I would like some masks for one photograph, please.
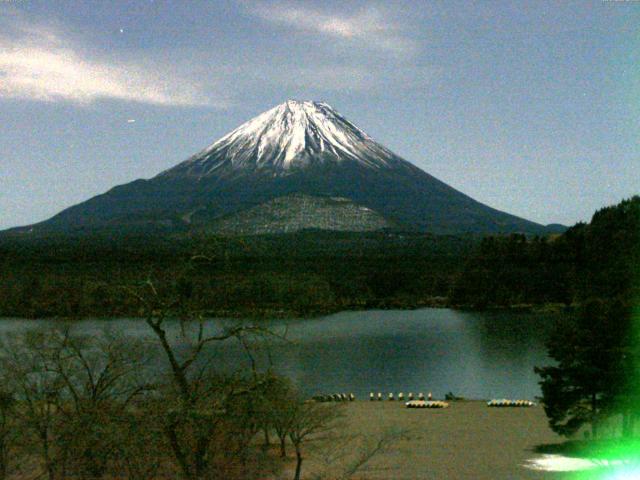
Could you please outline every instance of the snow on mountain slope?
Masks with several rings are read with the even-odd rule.
[[[351,229],[358,231],[389,224],[395,228],[443,234],[520,232],[544,233],[543,226],[488,207],[446,184],[383,147],[325,103],[289,100],[245,123],[207,148],[172,168],[146,180],[141,179],[122,185],[65,210],[34,228],[44,231],[85,231],[117,228],[123,231],[174,231],[197,230],[288,231],[293,228]],[[348,199],[349,205],[337,205],[328,200],[336,197]]]
[[[335,162],[354,162],[364,167],[377,169],[390,168],[399,163],[404,163],[389,150],[377,143],[364,132],[343,117],[330,106],[325,103],[289,100],[248,121],[205,149],[164,174],[187,173],[201,178],[218,172],[223,167],[234,169],[267,170],[281,176],[292,170],[316,163]]]
[[[208,230],[220,235],[241,235],[272,234],[294,232],[309,229],[341,231],[374,231],[395,226],[378,213],[366,207],[358,205],[347,199],[338,197],[317,197],[301,194],[294,194],[276,198],[272,200],[232,215],[221,218],[211,223]]]

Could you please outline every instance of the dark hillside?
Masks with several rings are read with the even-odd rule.
[[[590,298],[618,298],[628,304],[639,297],[637,276],[640,272],[640,197],[636,196],[615,205],[601,209],[594,214],[589,224],[579,223],[553,239],[536,238],[528,239],[521,235],[485,238],[467,262],[454,288],[452,299],[453,304],[479,307],[556,302],[569,304],[581,303]]]
[[[193,308],[219,315],[308,315],[352,308],[379,307],[406,307],[443,303],[451,287],[453,278],[473,245],[474,239],[380,232],[363,234],[314,231],[294,234],[227,238],[209,236],[179,237],[132,236],[115,239],[106,236],[50,237],[38,239],[6,238],[0,241],[0,316],[41,317],[133,316],[137,314],[135,303],[123,288],[152,278],[169,297],[178,295]]]

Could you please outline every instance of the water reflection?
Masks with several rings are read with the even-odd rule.
[[[273,321],[266,324],[274,331],[287,334],[287,341],[270,343],[268,350],[261,342],[257,358],[261,365],[267,365],[270,357],[276,370],[290,377],[309,394],[341,392],[352,392],[361,398],[368,396],[369,391],[396,392],[432,392],[438,398],[450,391],[469,398],[511,397],[532,398],[540,393],[533,367],[549,363],[543,344],[552,316],[502,312],[472,313],[441,309],[424,309],[413,311],[379,311],[345,312],[323,318],[291,321]],[[137,320],[120,320],[114,321],[86,320],[78,323],[76,328],[90,334],[99,334],[105,327],[115,329],[133,337],[145,338],[150,334],[144,322]],[[238,342],[228,342],[223,345],[211,345],[207,353],[222,368],[230,370],[249,365],[247,358]],[[33,327],[37,323],[5,319],[0,325],[0,333]],[[211,331],[217,331],[228,322],[211,319],[206,326]],[[173,322],[169,331],[174,340],[179,340],[180,334],[177,322]]]

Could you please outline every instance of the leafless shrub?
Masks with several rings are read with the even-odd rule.
[[[255,462],[261,455],[253,449],[252,441],[263,426],[262,413],[256,402],[272,380],[271,376],[258,375],[253,359],[252,375],[222,376],[203,352],[207,345],[235,339],[246,345],[246,335],[269,335],[266,330],[252,326],[236,326],[214,333],[207,333],[202,315],[186,310],[179,300],[166,300],[158,291],[151,280],[144,287],[132,292],[140,302],[147,324],[158,340],[168,365],[169,379],[165,387],[161,392],[162,400],[158,414],[164,418],[163,431],[166,443],[184,479],[249,478],[260,462]],[[180,350],[168,339],[167,318],[180,318],[181,344]]]
[[[4,341],[0,363],[3,380],[15,393],[15,420],[21,433],[22,455],[26,457],[36,457],[47,478],[103,478],[119,449],[123,414],[133,398],[143,392],[146,387],[136,382],[136,372],[140,371],[144,363],[136,347],[106,333],[98,338],[73,334],[70,328],[47,330],[34,330]]]
[[[397,441],[407,438],[409,431],[402,429],[389,429],[373,437],[360,434],[346,434],[336,435],[324,444],[316,453],[314,457],[321,466],[320,472],[313,475],[313,480],[349,480],[372,469],[372,461],[393,449]]]

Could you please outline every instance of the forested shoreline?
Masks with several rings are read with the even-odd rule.
[[[638,295],[637,284],[633,283],[640,241],[640,196],[597,211],[589,224],[579,223],[562,234],[549,237],[497,236],[481,238],[474,236],[439,236],[406,232],[349,233],[315,232],[253,237],[215,237],[196,234],[189,236],[146,236],[88,235],[84,237],[55,236],[43,238],[10,235],[0,238],[0,316],[30,318],[140,317],[139,307],[127,290],[151,279],[168,298],[174,298],[207,315],[231,317],[305,317],[345,310],[380,308],[413,308],[430,306],[478,309],[495,308],[543,308],[550,305],[560,308],[578,305],[590,298],[620,298],[627,304]]]
[[[205,236],[156,238],[140,236],[113,238],[102,236],[69,238],[65,237],[35,239],[11,238],[0,241],[0,316],[31,318],[72,317],[140,317],[139,307],[127,290],[151,279],[163,293],[211,316],[240,317],[305,317],[348,309],[383,308],[444,304],[464,258],[469,255],[478,239],[397,233],[348,234],[321,232],[305,232],[291,235],[226,238]]]
[[[572,260],[565,266],[567,293],[579,305],[574,313],[557,319],[547,342],[547,352],[554,362],[534,369],[540,377],[543,404],[551,429],[573,440],[557,450],[591,458],[614,459],[638,463],[638,428],[640,421],[640,312],[638,308],[640,265],[640,196],[614,206],[598,210],[589,225],[578,225],[568,231],[551,248],[565,253],[565,258]],[[577,435],[583,436],[584,440],[576,440]]]
[[[505,237],[488,237],[483,239],[466,262],[456,281],[451,294],[451,303],[457,305],[467,305],[478,308],[524,304],[542,304],[555,303],[569,305],[579,305],[592,298],[618,299],[628,305],[639,297],[637,278],[640,261],[640,197],[637,196],[613,206],[602,208],[594,214],[590,223],[578,223],[562,234],[551,238],[527,238],[521,235],[513,235]]]

